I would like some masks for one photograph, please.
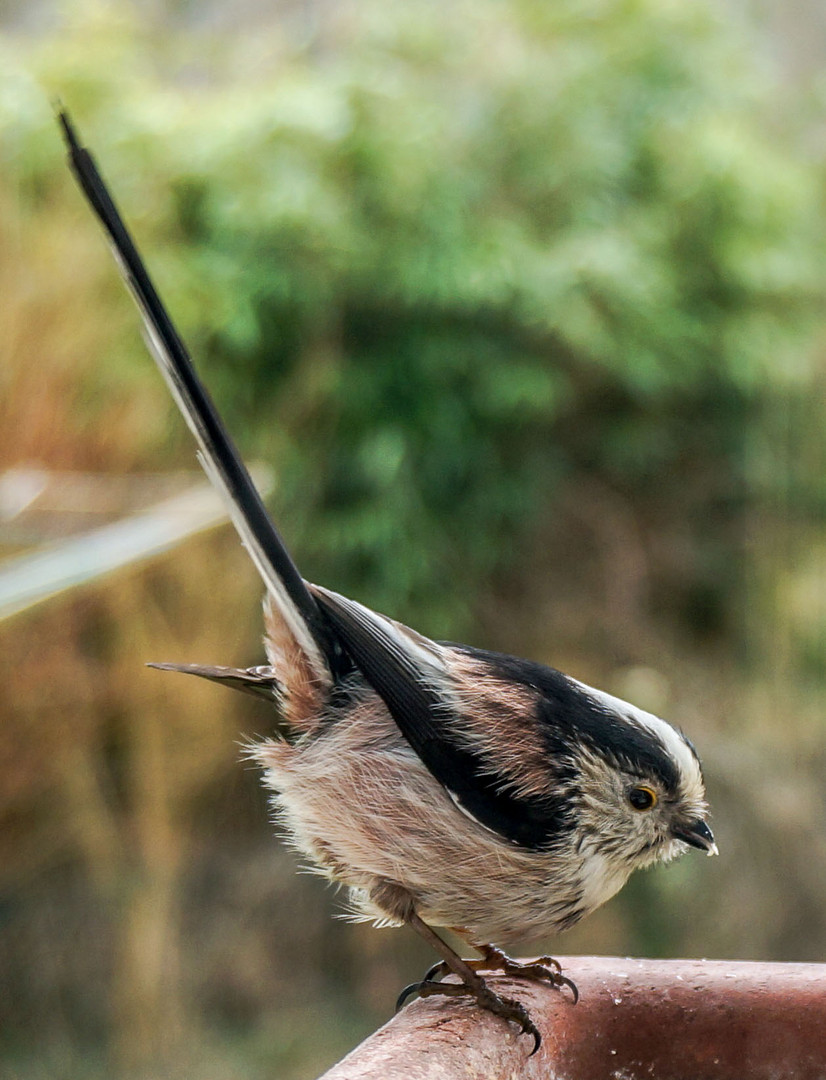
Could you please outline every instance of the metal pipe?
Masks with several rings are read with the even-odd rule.
[[[822,1080],[826,1077],[826,965],[687,960],[646,960],[603,957],[568,957],[563,970],[579,986],[580,1002],[575,1006],[568,994],[521,980],[493,977],[488,980],[498,992],[517,997],[527,1005],[544,1038],[536,1056],[529,1057],[533,1041],[502,1021],[459,999],[431,997],[411,1004],[324,1075],[323,1080],[519,1080]]]

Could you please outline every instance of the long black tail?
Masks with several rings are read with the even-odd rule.
[[[195,370],[190,357],[154,287],[136,247],[88,150],[82,146],[65,109],[57,114],[69,152],[70,167],[91,206],[111,240],[118,265],[143,317],[148,343],[161,372],[200,447],[199,458],[209,478],[223,495],[232,519],[267,588],[277,602],[290,630],[312,661],[322,661],[335,676],[349,667],[349,660],[294,563],[266,509],[239,454]]]
[[[543,801],[506,792],[498,775],[490,773],[490,762],[457,737],[448,719],[462,710],[462,677],[451,670],[456,653],[355,602],[304,582],[266,511],[248,473],[196,373],[187,352],[155,290],[131,238],[88,151],[80,145],[67,114],[61,110],[59,117],[69,149],[71,167],[92,207],[111,238],[120,267],[143,316],[150,345],[162,373],[200,447],[199,457],[210,479],[224,495],[234,523],[292,633],[312,662],[326,665],[334,678],[357,668],[384,701],[400,730],[429,770],[471,817],[510,841],[529,848],[542,846],[548,837],[547,808]],[[195,674],[271,699],[275,677],[271,668],[241,670],[178,664],[158,665]],[[466,700],[473,700],[473,685],[464,687]],[[473,726],[471,714],[463,720]]]

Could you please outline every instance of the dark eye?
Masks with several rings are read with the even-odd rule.
[[[657,794],[653,789],[645,785],[636,785],[629,790],[628,799],[632,807],[638,811],[646,811],[651,809],[657,804]]]

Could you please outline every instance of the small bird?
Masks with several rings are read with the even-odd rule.
[[[264,610],[268,664],[247,669],[198,665],[158,664],[152,666],[186,672],[262,697],[277,708],[277,734],[250,750],[295,848],[330,879],[347,887],[353,915],[383,925],[409,924],[433,946],[442,960],[403,993],[464,995],[533,1036],[535,1053],[541,1037],[524,1004],[493,992],[479,971],[498,971],[543,981],[577,991],[551,956],[529,963],[513,960],[490,942],[508,942],[565,930],[617,893],[633,870],[676,857],[692,846],[712,855],[718,852],[709,826],[701,762],[691,742],[670,723],[542,664],[464,645],[436,642],[381,614],[301,577],[200,380],[88,150],[81,145],[65,109],[58,113],[73,172],[114,246],[116,258],[143,317],[149,347],[197,442],[203,469],[226,501],[231,518],[266,586]],[[450,929],[482,955],[466,962],[433,930],[433,925]],[[451,972],[460,982],[440,981]]]

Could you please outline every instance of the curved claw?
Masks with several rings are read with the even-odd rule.
[[[423,982],[413,982],[402,989],[395,1003],[394,1012],[398,1012],[403,1006],[407,999],[418,992]]]
[[[435,980],[438,975],[440,977],[450,973],[450,969],[445,961],[439,961],[431,966],[426,972],[423,977],[422,982],[430,982]]]
[[[410,984],[403,989],[396,1001],[395,1011],[399,1011],[406,999],[414,994],[418,994],[422,998],[435,995],[452,996],[475,996],[475,991],[463,983],[444,983],[432,980],[426,976],[424,979],[418,982]]]
[[[540,1048],[542,1040],[541,1035],[534,1025],[532,1023],[529,1028],[523,1028],[523,1034],[529,1034],[533,1035],[534,1041],[534,1046],[528,1057],[534,1056]]]
[[[529,1055],[532,1056],[539,1050],[542,1040],[540,1032],[534,1023],[527,1009],[521,1002],[511,998],[501,997],[489,990],[490,998],[483,1001],[481,996],[476,998],[482,1006],[507,1021],[517,1023],[521,1029],[520,1034],[527,1034],[532,1036],[534,1040],[534,1045]]]
[[[580,995],[579,994],[578,988],[572,979],[557,972],[555,981],[555,985],[560,986],[566,986],[571,990],[573,998],[573,1004],[576,1005],[578,1003]]]
[[[443,961],[439,961],[428,968],[421,980],[408,985],[402,990],[397,999],[395,1004],[394,1011],[397,1012],[401,1009],[407,999],[421,990],[431,984],[436,984],[437,979],[451,973],[448,965]]]

